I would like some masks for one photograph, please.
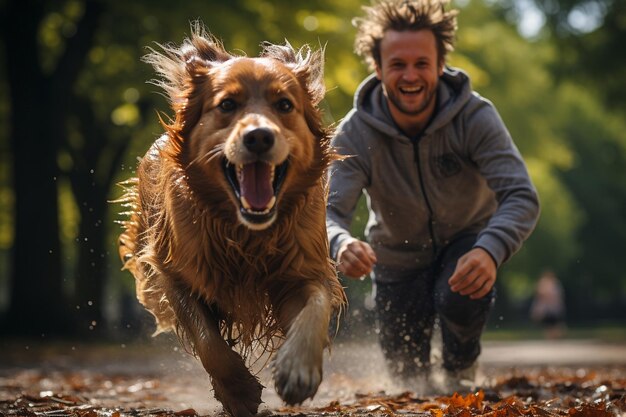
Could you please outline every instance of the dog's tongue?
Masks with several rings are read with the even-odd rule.
[[[262,162],[257,162],[244,165],[241,172],[240,185],[241,194],[254,209],[260,211],[264,210],[268,205],[273,195],[273,191],[270,165]]]

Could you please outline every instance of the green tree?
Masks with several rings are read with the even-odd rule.
[[[626,3],[622,1],[604,0],[579,0],[541,1],[535,0],[534,4],[545,18],[545,25],[537,35],[537,42],[553,44],[554,55],[548,68],[555,81],[554,105],[548,106],[549,121],[567,152],[569,163],[556,166],[556,172],[567,190],[570,199],[579,211],[580,225],[574,229],[573,241],[577,242],[578,248],[575,260],[559,270],[567,281],[566,289],[574,305],[581,303],[595,305],[594,310],[605,317],[624,317],[623,308],[618,307],[626,295],[626,277],[618,263],[626,235],[624,173],[624,113],[626,109],[626,100],[622,93],[626,88],[626,51],[623,47],[626,37]],[[521,20],[519,3],[511,0],[498,3],[515,24]],[[589,317],[589,311],[572,310],[572,315],[578,314],[577,320]]]
[[[618,114],[610,114],[594,95],[581,89],[578,84],[567,83],[562,86],[559,93],[565,103],[556,112],[557,125],[567,138],[574,153],[574,160],[571,168],[562,170],[560,174],[585,218],[575,237],[582,249],[578,257],[564,271],[567,277],[576,277],[576,290],[569,293],[573,305],[593,304],[599,315],[614,317],[623,311],[623,298],[626,294],[626,274],[621,266],[626,236],[626,172],[626,120]],[[573,309],[571,316],[581,320],[587,319],[589,312],[585,309]]]
[[[622,76],[626,71],[626,51],[623,46],[626,39],[626,2],[617,0],[533,0],[532,4],[543,15],[545,23],[536,36],[548,40],[558,48],[558,60],[554,61],[552,71],[560,81],[576,80],[594,89],[601,101],[610,107],[617,107],[623,111],[626,110],[626,99],[622,93],[626,87],[626,79]],[[521,8],[519,0],[504,0],[497,3],[503,14],[516,23],[522,22],[526,8]]]

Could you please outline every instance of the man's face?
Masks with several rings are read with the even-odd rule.
[[[389,101],[394,120],[398,117],[404,119],[414,119],[423,123],[427,122],[434,109],[437,85],[439,77],[443,72],[443,66],[439,63],[435,37],[432,31],[426,29],[417,31],[399,31],[390,30],[386,31],[380,45],[380,62],[376,67],[377,77],[381,80],[385,94]]]

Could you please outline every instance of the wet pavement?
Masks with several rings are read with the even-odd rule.
[[[94,345],[63,342],[55,344],[40,343],[0,342],[0,398],[9,394],[10,380],[15,384],[39,384],[30,388],[42,392],[70,387],[80,378],[91,380],[97,388],[94,395],[101,406],[111,406],[120,401],[120,393],[142,392],[140,397],[128,396],[125,401],[126,406],[165,408],[173,410],[193,409],[202,414],[216,415],[221,408],[213,398],[208,378],[200,364],[171,340],[158,338],[145,343]],[[570,369],[575,373],[601,369],[623,375],[626,370],[626,342],[609,343],[596,340],[560,340],[554,341],[533,340],[508,342],[484,341],[480,360],[482,381],[487,384],[504,374],[521,373],[542,368]],[[336,341],[330,354],[325,356],[324,379],[314,400],[307,401],[303,406],[320,407],[336,400],[349,400],[359,393],[385,392],[392,393],[400,390],[386,375],[380,350],[374,341]],[[281,407],[282,403],[273,390],[269,368],[262,357],[256,365],[261,382],[267,387],[263,392],[264,408],[275,410]]]
[[[482,358],[483,363],[488,366],[542,365],[557,366],[586,366],[609,365],[626,365],[626,343],[612,343],[595,340],[535,340],[531,341],[501,342],[485,342]]]

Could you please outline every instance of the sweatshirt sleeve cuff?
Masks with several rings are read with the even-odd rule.
[[[496,237],[491,235],[484,235],[479,237],[478,241],[474,244],[474,248],[479,247],[483,249],[488,252],[493,259],[495,263],[498,268],[506,261],[508,257],[507,253],[506,248],[502,241]]]
[[[338,261],[337,257],[338,251],[341,247],[344,242],[348,239],[351,238],[351,235],[347,233],[342,233],[338,235],[330,242],[330,254],[332,259],[336,261]]]

